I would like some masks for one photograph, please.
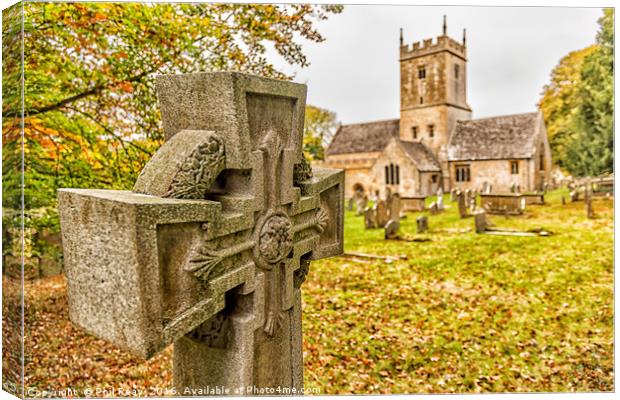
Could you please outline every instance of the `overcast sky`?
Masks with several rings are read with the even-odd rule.
[[[306,68],[291,67],[276,59],[276,65],[288,73],[296,73],[295,81],[308,84],[308,103],[335,111],[342,123],[352,123],[399,117],[399,88],[398,39],[400,26],[403,30],[406,44],[441,35],[442,15],[447,14],[448,35],[460,42],[463,28],[467,29],[468,75],[468,101],[473,110],[474,118],[534,111],[544,84],[548,82],[551,71],[561,58],[568,53],[594,43],[598,25],[597,20],[602,14],[601,8],[499,7],[450,7],[428,6],[347,5],[342,13],[316,25],[327,40],[319,44],[304,42],[304,50],[312,65]]]

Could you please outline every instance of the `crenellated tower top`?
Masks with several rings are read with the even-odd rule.
[[[466,61],[466,48],[465,29],[463,32],[463,39],[461,43],[447,36],[447,24],[446,17],[444,14],[443,30],[441,35],[434,39],[432,38],[421,41],[415,42],[410,45],[404,44],[402,27],[400,31],[400,61],[424,56],[443,51],[447,51]]]

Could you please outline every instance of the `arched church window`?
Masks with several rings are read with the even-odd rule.
[[[390,164],[390,184],[394,184],[395,180],[395,179],[394,172],[395,174],[394,168],[394,164]]]
[[[385,182],[386,184],[390,184],[389,173],[389,166],[386,165],[385,168]]]
[[[397,165],[396,164],[395,169],[396,180],[395,184],[398,185],[399,185],[399,166]]]

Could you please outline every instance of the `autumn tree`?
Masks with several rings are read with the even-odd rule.
[[[305,111],[305,116],[303,148],[307,158],[311,160],[324,160],[324,148],[330,141],[338,126],[335,113],[331,111],[307,104]]]
[[[21,150],[23,138],[24,160],[24,206],[28,210],[54,206],[57,187],[89,187],[130,189],[138,173],[161,143],[163,137],[154,84],[154,75],[206,71],[230,70],[283,79],[292,78],[276,69],[266,57],[267,48],[271,47],[290,64],[303,67],[310,64],[301,47],[300,39],[319,43],[324,40],[313,24],[341,11],[341,6],[320,5],[216,4],[80,3],[27,2],[22,15],[3,14],[3,49],[16,55],[3,63],[3,158],[4,206],[19,210],[21,199]],[[24,107],[20,108],[21,90],[21,38],[23,42]],[[50,218],[51,224],[57,223],[57,218]],[[19,3],[12,10],[17,14]],[[23,19],[23,39],[20,33]]]
[[[605,9],[603,17],[599,19],[600,27],[595,44],[582,50],[572,52],[562,59],[551,75],[551,82],[545,86],[542,98],[539,105],[544,115],[554,157],[560,167],[577,176],[596,175],[613,171],[613,28],[613,9]]]

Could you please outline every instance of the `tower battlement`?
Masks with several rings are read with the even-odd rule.
[[[415,42],[410,45],[400,45],[400,60],[402,61],[408,59],[419,57],[442,51],[448,51],[461,58],[466,59],[466,45],[451,38],[446,35],[442,35],[434,39],[426,39],[422,41]]]

